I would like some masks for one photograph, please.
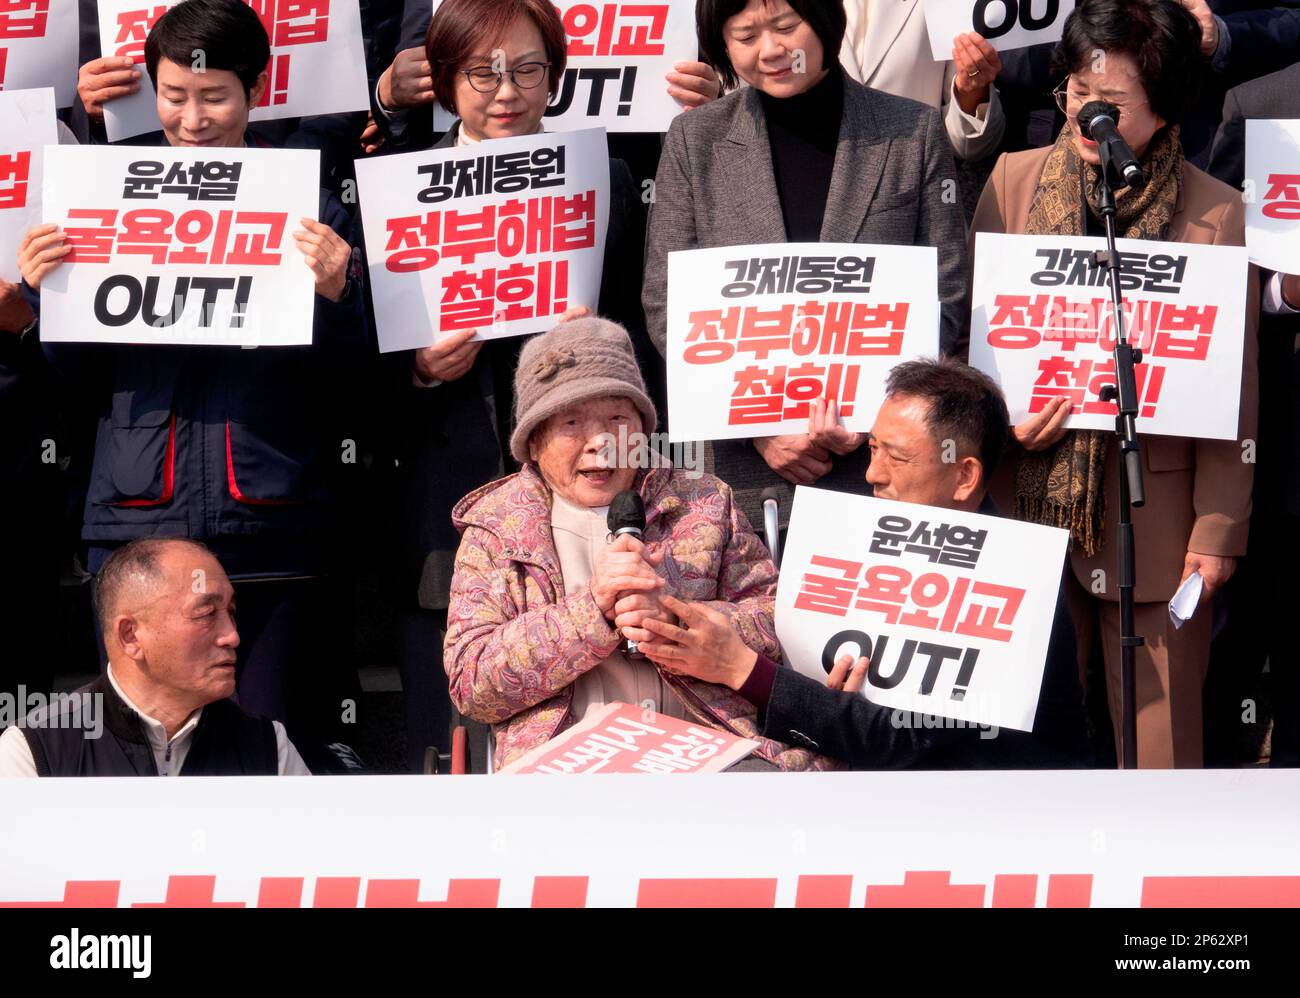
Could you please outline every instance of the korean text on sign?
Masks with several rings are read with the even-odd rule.
[[[42,337],[51,341],[262,346],[310,344],[315,282],[291,236],[302,218],[317,215],[316,178],[318,153],[303,150],[52,147],[46,150],[49,190],[60,193],[46,204],[48,218],[63,227],[71,252],[42,285]]]
[[[719,730],[666,716],[641,707],[622,703],[612,703],[589,713],[583,720],[502,770],[504,774],[583,775],[589,774],[640,773],[665,775],[718,772],[749,754],[757,743]]]
[[[0,0],[0,91],[9,92],[42,88],[53,88],[57,107],[70,107],[75,96],[78,46],[78,4],[70,0]]]
[[[1068,423],[1071,428],[1113,429],[1116,406],[1106,393],[1116,382],[1112,355],[1117,337],[1106,271],[1095,258],[1103,240],[1078,237],[981,235],[977,235],[970,354],[971,363],[996,379],[1005,393],[1013,424],[1042,410],[1056,397],[1068,397],[1073,407]],[[1126,338],[1142,353],[1135,370],[1141,432],[1228,439],[1236,435],[1244,327],[1246,259],[1242,248],[1153,242],[1119,239],[1121,304]]]
[[[668,337],[670,427],[675,439],[718,439],[805,431],[813,399],[833,399],[845,424],[854,429],[870,428],[888,370],[900,361],[937,350],[938,311],[934,249],[926,247],[885,247],[850,244],[786,244],[687,251],[669,256]]]
[[[870,662],[862,695],[882,706],[1023,730],[1032,728],[1056,603],[1067,532],[990,516],[800,487],[796,494],[778,589],[776,626],[783,650],[796,669],[822,681],[840,654],[866,655]]]
[[[1252,262],[1279,273],[1295,273],[1300,259],[1300,120],[1250,120],[1245,121],[1245,171],[1243,200],[1246,214],[1246,240]]]
[[[358,0],[244,0],[262,22],[271,44],[267,84],[249,118],[254,121],[318,114],[363,110],[369,106]],[[130,58],[143,64],[145,40],[157,21],[174,3],[139,0],[98,0],[101,42],[104,54]],[[139,92],[105,104],[105,125],[111,142],[160,128],[152,85],[146,76]]]
[[[21,280],[16,258],[17,248],[27,231],[42,222],[41,181],[44,146],[57,142],[54,93],[49,87],[33,90],[0,92],[0,280],[16,283]]]
[[[477,151],[484,147],[454,148],[358,162],[363,221],[374,287],[381,348],[386,351],[423,346],[462,330],[476,330],[482,339],[545,331],[566,308],[581,304],[594,308],[598,299],[609,203],[608,162],[603,132],[594,130],[564,135],[542,135],[494,141],[490,155]]]
[[[665,132],[682,107],[666,92],[665,75],[679,62],[697,60],[698,52],[694,18],[695,0],[662,0],[639,3],[555,0],[567,35],[567,64],[555,100],[547,107],[547,131],[562,131],[601,126],[612,132]],[[453,119],[435,106],[435,129],[444,130]]]

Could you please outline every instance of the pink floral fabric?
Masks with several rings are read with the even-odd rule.
[[[571,725],[572,682],[614,651],[620,639],[586,588],[566,595],[550,527],[551,492],[532,463],[521,472],[486,485],[462,499],[453,510],[453,521],[462,534],[452,582],[444,656],[451,698],[463,715],[495,725],[495,767],[502,767]],[[671,593],[684,600],[705,602],[728,616],[746,645],[776,660],[780,653],[773,626],[777,572],[765,548],[733,501],[730,487],[712,475],[693,478],[670,467],[640,473],[637,482],[647,510],[646,542],[669,542],[669,553],[661,567]],[[758,754],[784,770],[837,769],[829,758],[759,737],[755,707],[728,688],[660,672],[695,720],[761,742]]]

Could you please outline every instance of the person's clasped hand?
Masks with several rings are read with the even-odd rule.
[[[1033,414],[1013,427],[1013,433],[1018,443],[1027,451],[1041,451],[1053,446],[1063,437],[1066,431],[1065,423],[1072,411],[1072,403],[1066,396],[1059,396],[1049,400],[1039,413]]]
[[[795,485],[812,485],[831,470],[830,452],[825,448],[813,442],[807,433],[754,438],[753,444],[770,468],[783,478]]]
[[[647,618],[642,627],[650,633],[650,639],[639,642],[639,650],[666,671],[739,690],[751,674],[757,659],[757,653],[742,642],[726,615],[700,603],[687,603],[664,593],[662,600],[663,607],[677,617],[677,624],[655,618]]]
[[[423,46],[416,46],[398,52],[392,64],[380,77],[378,94],[381,107],[391,111],[405,110],[432,102],[435,98],[430,64]]]
[[[870,663],[868,657],[860,656],[855,660],[851,655],[845,654],[839,657],[827,677],[826,684],[827,688],[854,693],[861,691]]]
[[[77,92],[91,120],[103,122],[103,105],[114,99],[138,92],[140,88],[141,72],[131,58],[114,56],[95,59],[81,66],[78,72]]]
[[[818,398],[811,401],[810,408],[808,438],[812,444],[840,456],[846,455],[858,449],[867,440],[867,434],[848,430],[839,423],[837,404],[834,400]]]
[[[669,85],[666,91],[686,110],[701,106],[717,98],[721,91],[721,84],[716,74],[706,63],[695,61],[683,61],[675,64],[665,77]]]
[[[594,600],[609,621],[616,622],[616,607],[620,600],[637,593],[650,594],[664,588],[665,580],[655,571],[663,561],[667,548],[645,544],[625,533],[597,553],[593,561],[593,572],[588,585]]]

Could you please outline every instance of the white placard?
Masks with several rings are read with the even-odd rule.
[[[810,402],[818,397],[836,400],[843,425],[855,431],[868,431],[881,401],[887,373],[899,362],[938,352],[940,313],[937,286],[937,250],[933,247],[838,243],[785,243],[677,251],[669,254],[666,328],[669,419],[671,440],[732,439],[807,432]]]
[[[319,152],[310,150],[89,146],[48,146],[45,151],[46,198],[44,220],[60,225],[74,249],[62,265],[47,274],[40,285],[43,341],[253,346],[311,344],[315,280],[292,236],[303,217],[317,219]]]
[[[241,907],[540,906],[892,906],[1300,907],[1300,770],[1230,770],[745,774],[695,780],[616,775],[596,780],[507,779],[496,776],[395,776],[9,780],[2,785],[7,810],[23,819],[0,822],[0,905],[111,908],[161,902],[190,907],[219,902]],[[1210,931],[1238,931],[1231,923],[1204,919]]]
[[[79,46],[79,0],[9,0],[0,12],[0,90],[11,91],[52,87],[58,108],[72,106],[76,93],[77,65]]]
[[[356,171],[381,352],[424,347],[457,332],[473,328],[482,340],[545,332],[568,307],[583,305],[597,309],[610,204],[607,142],[603,128],[576,132],[495,139],[483,144],[357,160]]]
[[[42,222],[41,190],[42,186],[44,146],[57,143],[54,91],[48,87],[34,90],[0,92],[0,279],[16,283],[21,279],[16,260],[17,248],[26,232]]]
[[[798,486],[796,490],[778,586],[776,625],[784,655],[796,670],[824,682],[830,664],[844,652],[872,660],[861,694],[874,703],[897,710],[953,718],[968,724],[1032,730],[1057,601],[1068,531],[997,517]]]
[[[647,3],[596,3],[555,0],[568,34],[567,66],[556,97],[546,112],[545,126],[548,130],[563,131],[602,126],[609,132],[665,132],[682,107],[667,93],[666,74],[680,61],[699,61],[694,16],[695,0],[663,0]],[[455,119],[435,103],[434,128],[444,132]],[[442,1],[433,0],[432,10]]]
[[[1284,274],[1300,274],[1300,119],[1274,120],[1247,120],[1245,124],[1245,172],[1248,196],[1245,200],[1246,224],[1246,239],[1251,262]]]
[[[1075,5],[1074,0],[923,0],[924,11],[934,59],[941,62],[951,59],[953,40],[957,35],[975,31],[1000,52],[1039,44],[1056,42],[1061,39],[1065,22]]]
[[[1109,279],[1091,255],[1106,246],[1103,238],[979,233],[976,238],[969,363],[992,376],[1005,393],[1012,424],[1017,424],[1058,396],[1070,396],[1074,408],[1066,424],[1071,429],[1114,430],[1116,406],[1099,398],[1103,386],[1115,383]],[[1136,429],[1141,433],[1215,439],[1236,439],[1244,342],[1248,263],[1245,247],[1119,239],[1126,334],[1144,358],[1135,368],[1139,406]]]
[[[267,66],[268,82],[260,103],[250,114],[250,122],[366,110],[370,107],[358,0],[245,0],[261,19],[271,41],[271,59]],[[175,3],[155,3],[144,0],[99,0],[99,23],[102,53],[133,58],[141,73],[139,92],[107,102],[104,107],[106,133],[110,142],[160,129],[154,88],[144,68],[144,42],[155,21]]]

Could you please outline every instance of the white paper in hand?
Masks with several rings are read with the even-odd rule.
[[[1199,571],[1195,571],[1182,583],[1169,603],[1169,614],[1176,630],[1192,617],[1196,610],[1202,593],[1203,581]]]

